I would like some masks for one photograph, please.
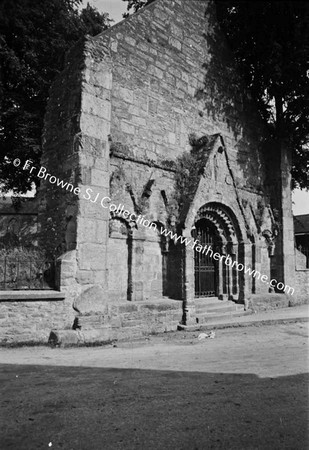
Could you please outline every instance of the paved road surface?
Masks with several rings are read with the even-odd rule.
[[[0,448],[21,450],[52,449],[78,450],[141,449],[181,449],[185,450],[230,449],[308,449],[308,323],[292,324],[218,330],[214,339],[197,340],[199,333],[169,333],[132,343],[122,343],[117,347],[66,349],[53,349],[42,347],[0,350],[1,372],[1,415]]]

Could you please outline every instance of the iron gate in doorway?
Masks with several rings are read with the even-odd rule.
[[[194,238],[198,240],[201,246],[205,247],[206,246],[211,248],[212,252],[208,252],[208,254],[194,250],[195,292],[195,297],[213,297],[218,295],[218,283],[219,271],[218,262],[212,258],[212,253],[218,252],[218,239],[217,234],[213,227],[207,223],[207,221],[202,219],[195,224],[196,228],[194,234]]]

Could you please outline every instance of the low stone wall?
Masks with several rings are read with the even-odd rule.
[[[68,293],[53,291],[0,291],[0,345],[43,344],[52,343],[68,345],[102,343],[115,340],[138,337],[148,334],[176,330],[178,325],[182,318],[182,301],[164,299],[146,302],[123,302],[116,305],[96,303],[92,301],[91,290],[77,298],[81,301],[75,301],[72,305],[72,296]]]
[[[163,299],[150,302],[131,302],[121,303],[117,305],[107,305],[104,311],[99,311],[90,313],[78,314],[75,321],[75,330],[53,330],[50,335],[49,343],[53,345],[80,345],[101,343],[144,336],[154,333],[176,330],[182,318],[182,301]]]
[[[257,294],[249,296],[245,301],[245,309],[255,312],[272,310],[282,308],[286,308],[290,306],[291,296],[283,294],[271,293],[273,294],[267,293],[262,294]]]
[[[64,294],[56,291],[0,291],[0,343],[3,345],[29,343],[47,343],[51,329],[56,328],[64,329],[65,328],[71,329],[74,319],[74,312],[70,303],[65,298]]]

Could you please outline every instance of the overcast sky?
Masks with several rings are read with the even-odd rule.
[[[101,12],[105,12],[109,13],[110,18],[115,20],[115,23],[121,20],[122,20],[122,15],[126,10],[127,6],[127,2],[120,0],[83,0],[83,4],[85,5],[88,3],[95,7]]]
[[[309,194],[307,191],[295,190],[293,194],[292,193],[293,205],[293,215],[309,214]]]

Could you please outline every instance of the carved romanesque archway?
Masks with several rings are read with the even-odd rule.
[[[242,234],[235,215],[231,209],[219,203],[211,202],[201,207],[197,212],[192,230],[192,236],[201,244],[202,248],[196,245],[194,251],[195,297],[217,297],[220,299],[226,298],[231,300],[242,301],[244,296],[244,275],[243,270],[240,270],[244,264],[244,250]]]

